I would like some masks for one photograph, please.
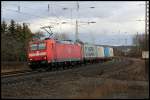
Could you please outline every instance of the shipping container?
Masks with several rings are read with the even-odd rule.
[[[113,48],[110,47],[109,49],[110,53],[110,57],[113,57],[114,55]]]
[[[89,44],[84,44],[83,47],[83,57],[86,59],[91,59],[96,58],[98,54],[97,51],[97,47],[95,45]]]
[[[105,57],[110,57],[110,48],[108,47],[104,47],[104,53]]]
[[[104,58],[105,57],[104,54],[104,47],[100,46],[97,46],[97,48],[98,56],[96,57],[100,58]]]

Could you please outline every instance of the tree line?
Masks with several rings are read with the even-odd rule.
[[[13,20],[11,20],[10,23],[6,23],[5,21],[1,21],[1,61],[26,61],[27,57],[27,49],[28,43],[33,36],[33,34],[29,28],[27,24],[23,23],[24,24],[19,24],[17,23]]]
[[[149,44],[148,46],[149,42],[149,33],[146,38],[146,34],[136,34],[134,38],[133,37],[133,42],[136,46],[138,48],[142,50],[142,51],[146,50],[144,51],[149,50]]]
[[[134,57],[141,57],[142,55],[142,51],[149,51],[149,33],[146,38],[145,34],[136,34],[133,38],[133,45],[134,45],[128,55]]]
[[[17,23],[13,20],[11,20],[10,23],[6,23],[5,21],[1,21],[1,61],[7,62],[8,61],[19,61],[17,62],[23,61],[27,61],[27,55],[28,45],[29,41],[36,39],[42,39],[40,38],[45,37],[44,33],[42,31],[38,31],[34,33],[32,33],[30,29],[26,23],[20,24]],[[53,33],[53,38],[59,40],[65,40],[69,39],[68,35],[65,33],[60,34],[56,33],[54,35]]]

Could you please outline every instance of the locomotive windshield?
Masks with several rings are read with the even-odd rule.
[[[46,43],[40,43],[38,44],[31,44],[30,46],[30,50],[44,50],[46,47]]]
[[[41,50],[45,49],[46,45],[45,43],[40,43],[38,47],[39,50]]]
[[[32,49],[30,50],[37,50],[37,44],[32,44],[30,48]]]

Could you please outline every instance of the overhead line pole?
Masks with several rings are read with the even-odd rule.
[[[146,43],[145,48],[146,52],[149,48],[148,47],[148,42],[147,44],[148,40],[149,28],[149,1],[146,1],[145,4],[145,37]]]
[[[149,52],[149,46],[148,42],[149,28],[149,1],[145,1],[145,43],[146,41],[145,46],[145,51]],[[149,82],[149,58],[145,60],[145,68],[146,76],[146,80],[147,78]]]
[[[76,23],[76,34],[75,32],[76,38],[76,42],[79,40],[78,35],[78,16],[79,4],[77,0],[77,10],[76,8],[77,12]]]

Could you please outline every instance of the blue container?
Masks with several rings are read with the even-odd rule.
[[[110,57],[110,54],[109,49],[110,48],[106,47],[104,49],[104,56],[106,57]]]

